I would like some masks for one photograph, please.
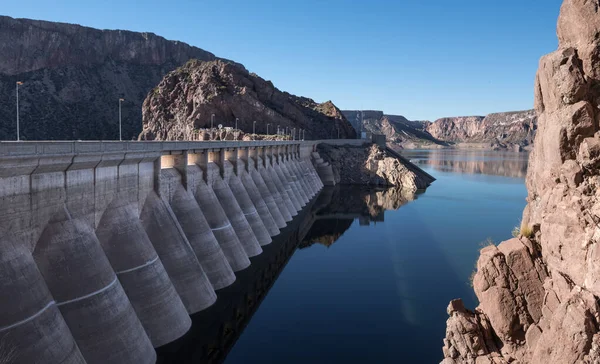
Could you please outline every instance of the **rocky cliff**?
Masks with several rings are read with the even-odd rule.
[[[434,181],[432,177],[410,162],[391,150],[374,145],[357,146],[345,145],[341,146],[322,143],[318,145],[318,151],[323,160],[331,164],[336,184],[380,186],[395,186],[405,191],[413,192],[427,187]]]
[[[432,137],[436,139],[454,143],[478,143],[517,144],[522,146],[526,146],[532,143],[537,127],[537,118],[534,110],[512,112],[494,113],[485,116],[451,117],[438,119],[434,122],[429,124],[425,129]]]
[[[600,4],[598,0],[564,0],[558,22],[559,50],[540,59],[535,88],[535,109],[539,116],[539,128],[531,155],[527,177],[528,196],[519,237],[482,249],[473,280],[473,287],[481,304],[473,311],[465,309],[460,300],[452,301],[448,308],[449,317],[444,345],[444,363],[600,363],[600,195],[600,138],[599,127],[600,111]]]
[[[141,108],[143,100],[151,89],[157,85],[165,74],[193,58],[208,61],[217,59],[213,54],[181,42],[167,40],[151,33],[140,33],[117,30],[100,30],[77,25],[0,16],[0,139],[16,139],[15,82],[20,81],[25,83],[20,87],[21,135],[25,140],[46,139],[118,139],[118,100],[123,97],[123,138],[130,139],[137,136],[141,130]]]
[[[143,130],[139,138],[143,140],[166,140],[197,139],[198,130],[211,126],[211,115],[215,115],[215,129],[219,123],[226,127],[234,127],[238,117],[238,128],[250,133],[255,129],[256,133],[267,134],[267,124],[270,128],[269,134],[274,134],[277,129],[296,129],[296,136],[304,129],[306,139],[348,138],[355,138],[357,134],[338,108],[330,101],[318,103],[309,98],[299,97],[278,90],[272,83],[261,78],[238,65],[224,61],[200,62],[193,60],[183,66],[167,74],[156,88],[149,93],[143,105]]]

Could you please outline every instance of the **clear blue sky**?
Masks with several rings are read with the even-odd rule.
[[[1,15],[67,22],[107,29],[123,29],[152,32],[173,40],[179,40],[242,63],[250,70],[271,81],[281,90],[312,98],[319,102],[331,100],[341,109],[378,109],[390,114],[400,114],[412,119],[435,119],[446,116],[472,115],[532,108],[534,78],[540,56],[556,49],[557,43],[555,31],[561,0],[398,0],[394,1],[326,0],[273,1],[251,0],[147,0],[143,1],[25,0],[12,1],[2,0]]]

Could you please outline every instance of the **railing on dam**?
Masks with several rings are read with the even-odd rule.
[[[153,348],[169,343],[185,334],[190,328],[190,314],[202,311],[215,303],[219,290],[236,281],[236,273],[251,266],[250,258],[260,255],[264,248],[317,194],[323,186],[313,164],[314,143],[297,141],[222,141],[218,142],[0,142],[0,305],[0,346],[15,355],[15,362],[75,363],[152,363],[157,359]]]
[[[191,141],[127,141],[123,142],[119,141],[42,141],[22,142],[2,141],[0,144],[0,156],[22,156],[45,155],[65,155],[95,153],[114,153],[118,152],[129,153],[141,152],[156,153],[162,153],[172,151],[217,149],[226,148],[255,147],[266,147],[277,146],[311,144],[310,142],[294,141],[203,141],[199,142]]]

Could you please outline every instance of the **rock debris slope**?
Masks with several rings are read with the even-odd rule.
[[[523,215],[522,236],[482,250],[472,284],[481,304],[475,311],[466,310],[459,299],[452,301],[448,307],[449,317],[444,345],[444,364],[459,363],[600,363],[600,166],[600,135],[598,131],[600,96],[600,6],[599,0],[564,0],[558,22],[559,49],[540,60],[535,87],[535,109],[539,117],[539,127],[530,161],[527,178],[528,202]]]

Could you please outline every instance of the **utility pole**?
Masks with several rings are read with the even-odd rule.
[[[119,101],[119,140],[122,141],[122,102],[125,101],[123,98],[120,98]]]
[[[19,108],[19,86],[24,84],[20,81],[17,81],[16,84],[16,107],[17,115],[16,113],[17,119],[17,141],[20,141],[20,131]]]

